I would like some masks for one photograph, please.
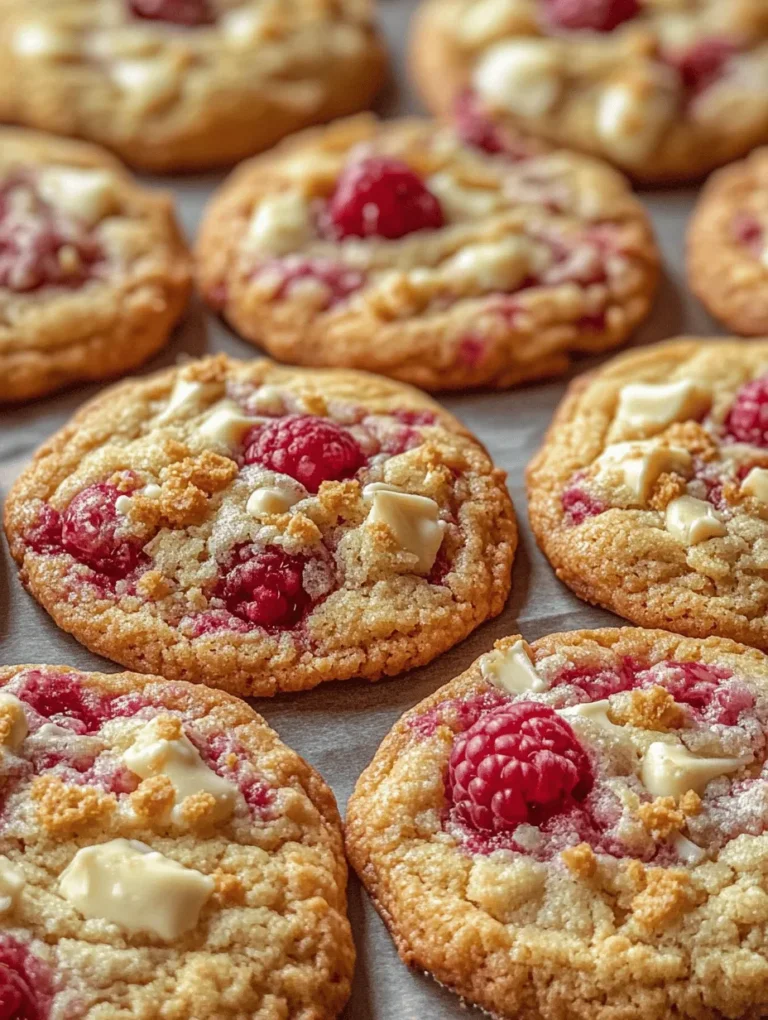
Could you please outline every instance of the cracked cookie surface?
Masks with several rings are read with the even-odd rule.
[[[190,257],[180,232],[170,196],[140,187],[114,158],[94,146],[20,129],[0,129],[0,403],[28,400],[76,382],[108,378],[135,368],[162,347],[186,305],[191,283]]]
[[[22,0],[6,0],[0,10],[0,64],[6,84],[0,102],[2,119],[88,139],[107,146],[132,165],[155,171],[189,170],[226,165],[269,147],[291,131],[365,108],[381,84],[386,60],[373,24],[370,0],[106,0],[41,0],[32,9]]]
[[[575,381],[558,410],[542,447],[527,470],[530,516],[536,539],[559,575],[582,599],[607,607],[637,624],[663,627],[693,636],[716,634],[768,649],[768,576],[765,557],[768,529],[768,343],[682,339],[632,352]]]
[[[7,1014],[37,1020],[92,1020],[121,1017],[217,1020],[334,1020],[349,995],[355,953],[346,912],[346,873],[339,816],[333,796],[318,774],[282,743],[262,719],[240,700],[208,689],[135,674],[84,673],[61,666],[19,665],[0,669],[0,741],[2,745],[3,825],[0,837],[0,999]]]
[[[642,182],[675,182],[691,179],[742,155],[768,140],[768,12],[762,0],[737,0],[724,4],[716,0],[555,0],[426,0],[416,17],[411,42],[411,68],[429,108],[442,115],[462,114],[470,98],[491,138],[495,127],[523,129],[555,143],[585,150],[607,158]]]
[[[289,140],[273,152],[240,166],[210,203],[197,244],[198,281],[205,297],[243,336],[289,363],[369,369],[432,390],[486,386],[503,387],[563,372],[573,354],[602,351],[618,345],[648,313],[658,280],[658,254],[647,216],[621,176],[604,164],[573,153],[529,145],[513,159],[466,142],[451,128],[415,119],[381,123],[370,117],[356,117]]]
[[[25,585],[60,625],[90,648],[135,669],[260,696],[312,687],[325,680],[392,675],[427,662],[503,609],[518,535],[503,472],[495,468],[482,445],[454,418],[417,390],[363,373],[282,368],[267,361],[238,362],[219,356],[121,385],[96,398],[42,448],[11,491],[6,504],[6,530]]]
[[[462,674],[404,715],[388,734],[356,786],[347,810],[347,854],[392,934],[402,958],[497,1017],[520,1020],[665,1020],[669,1017],[754,1020],[768,1008],[765,955],[768,936],[768,889],[764,875],[768,851],[768,661],[762,653],[723,639],[693,640],[660,631],[625,628],[555,634],[528,644],[516,636],[504,639]]]

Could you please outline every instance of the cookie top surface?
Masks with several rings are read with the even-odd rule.
[[[656,286],[658,255],[647,215],[619,173],[593,159],[524,142],[515,156],[484,151],[449,128],[417,118],[384,123],[363,115],[303,134],[238,169],[211,202],[197,244],[199,282],[205,296],[243,335],[290,362],[365,368],[431,389],[465,388],[474,385],[504,386],[564,370],[571,352],[600,350],[617,345],[647,313]]]
[[[760,336],[768,334],[768,148],[755,151],[748,159],[720,170],[711,177],[700,197],[689,227],[687,242],[688,275],[690,286],[713,315],[737,333]]]
[[[3,819],[0,835],[0,999],[10,1015],[36,1020],[133,1016],[156,1020],[161,1017],[242,1018],[333,1020],[349,994],[354,952],[346,911],[346,874],[339,819],[333,796],[316,772],[281,742],[260,716],[238,699],[200,687],[130,674],[84,674],[64,666],[13,666],[0,669],[0,731],[2,743]]]
[[[767,823],[766,736],[768,725],[768,659],[761,653],[722,639],[691,640],[663,632],[626,628],[556,634],[530,644],[510,637],[402,718],[388,735],[358,783],[347,812],[347,852],[390,927],[402,956],[496,1016],[527,1020],[665,1020],[669,1017],[759,1017],[768,1005],[765,980]]]
[[[768,535],[768,433],[766,429],[768,398],[768,343],[683,339],[632,352],[575,381],[556,414],[543,446],[528,468],[530,516],[536,538],[560,576],[581,597],[604,606],[641,625],[660,626],[695,636],[716,634],[768,648],[768,591],[761,551]]]
[[[190,284],[190,258],[176,223],[171,197],[142,188],[111,156],[96,147],[19,129],[0,128],[0,402],[35,396],[77,379],[99,378],[136,365],[162,344],[185,305]]]
[[[7,500],[6,527],[25,584],[60,624],[91,648],[134,668],[258,695],[313,686],[323,680],[390,675],[432,659],[502,608],[508,590],[517,530],[504,476],[460,423],[419,391],[362,373],[281,368],[267,361],[238,362],[219,356],[124,384],[96,398],[39,451]]]
[[[431,109],[448,113],[463,90],[470,89],[490,122],[514,124],[550,140],[600,154],[643,181],[676,181],[692,178],[745,153],[768,137],[768,10],[760,0],[691,0],[685,3],[630,0],[426,0],[415,25],[411,60],[416,80]]]
[[[0,100],[1,116],[36,127],[87,138],[112,148],[133,165],[155,170],[190,169],[227,164],[274,144],[281,137],[304,126],[364,108],[381,83],[385,56],[373,26],[370,0],[100,0],[40,0],[32,10],[24,0],[5,0],[0,11],[0,62],[8,86]]]

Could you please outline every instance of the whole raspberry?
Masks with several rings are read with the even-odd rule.
[[[416,173],[405,162],[387,157],[370,157],[349,165],[342,174],[321,218],[321,226],[326,234],[336,239],[377,236],[389,239],[397,239],[415,231],[438,229],[444,225],[443,211],[438,200],[428,189]]]
[[[736,47],[729,41],[716,38],[709,38],[701,40],[683,52],[671,58],[669,62],[679,71],[685,87],[691,92],[698,94],[706,89],[721,77],[725,63],[736,53]]]
[[[292,627],[303,616],[312,601],[302,585],[304,557],[290,555],[277,548],[257,550],[250,546],[242,546],[234,552],[232,561],[217,591],[231,613],[268,630]]]
[[[456,740],[450,759],[447,783],[448,792],[459,818],[477,829],[498,832],[512,829],[522,823],[538,824],[567,807],[572,799],[583,800],[592,788],[593,778],[589,759],[568,723],[549,707],[538,703],[524,701],[499,707],[486,714]]]
[[[316,493],[323,481],[336,481],[352,476],[365,463],[365,456],[355,438],[345,429],[329,419],[308,415],[296,415],[275,420],[263,426],[257,426],[246,435],[245,464],[260,464],[269,469],[290,476],[303,484],[309,492]]]
[[[190,27],[213,23],[214,19],[208,0],[128,0],[131,11],[135,16],[151,20],[160,20]]]
[[[760,447],[768,447],[768,375],[744,384],[738,392],[726,418],[725,425],[728,435],[734,440]]]
[[[125,578],[138,564],[142,555],[140,541],[134,537],[122,537],[119,533],[125,523],[116,510],[116,502],[122,493],[115,486],[108,483],[96,483],[84,489],[76,495],[62,515],[61,541],[64,549],[80,562],[99,572],[115,578]]]
[[[0,940],[0,1018],[11,1020],[42,1020],[48,1016],[52,995],[52,984],[50,975],[45,964],[30,953],[25,945],[8,935],[1,935]]]
[[[544,0],[545,15],[548,21],[556,27],[568,30],[589,30],[597,32],[611,32],[623,23],[635,17],[642,10],[638,0]]]

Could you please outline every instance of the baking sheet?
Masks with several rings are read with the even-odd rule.
[[[503,613],[426,668],[372,685],[356,681],[328,685],[305,694],[284,696],[253,703],[287,743],[318,768],[335,791],[342,813],[356,780],[390,726],[405,711],[469,665],[499,637],[520,630],[529,641],[552,631],[620,623],[614,615],[583,604],[559,583],[535,544],[528,526],[523,481],[525,466],[537,447],[568,380],[564,379],[505,393],[470,393],[439,398],[485,442],[497,464],[509,472],[509,485],[521,525],[521,541],[514,567],[512,594]],[[350,913],[359,955],[352,996],[343,1020],[454,1020],[482,1015],[476,1009],[465,1010],[453,995],[400,963],[388,934],[354,876],[349,884]],[[695,192],[669,190],[644,193],[643,197],[654,221],[665,259],[665,275],[654,313],[633,341],[644,344],[686,332],[712,336],[720,331],[685,288],[683,257],[685,227]],[[93,655],[56,627],[42,609],[21,589],[5,545],[0,546],[0,661],[4,664],[33,661],[66,664],[85,669],[116,671],[119,667]],[[100,389],[91,385],[22,408],[0,412],[0,495],[4,495],[34,448],[61,426],[78,406]],[[186,356],[221,351],[240,357],[250,357],[254,350],[194,303],[169,347],[143,370],[148,373]],[[418,103],[407,82],[404,53],[407,23],[416,0],[380,0],[380,18],[392,51],[393,77],[378,105],[384,115],[419,111]],[[185,230],[193,238],[205,200],[219,179],[211,175],[157,182],[175,189]],[[571,375],[597,364],[600,358],[582,361]]]

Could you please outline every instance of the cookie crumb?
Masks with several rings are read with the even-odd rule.
[[[587,879],[593,877],[597,870],[597,858],[591,846],[585,842],[573,847],[567,848],[561,852],[561,856],[569,871],[575,876],[581,879]]]
[[[181,721],[177,716],[166,714],[159,714],[153,722],[153,729],[156,740],[167,740],[171,741],[180,739],[183,735],[183,729]]]
[[[184,822],[192,828],[204,827],[210,824],[216,815],[217,803],[215,797],[207,791],[201,791],[184,798],[180,807],[181,816]]]
[[[245,901],[245,888],[239,877],[224,872],[220,869],[216,869],[213,874],[213,878],[215,883],[215,894],[220,902],[224,905],[242,905]]]
[[[40,776],[33,781],[30,791],[31,799],[38,804],[37,819],[50,834],[59,836],[69,834],[80,828],[96,824],[103,825],[116,808],[116,798],[111,794],[106,794],[90,786],[75,786],[66,784],[56,777],[49,774]]]
[[[652,931],[656,931],[674,922],[695,905],[695,896],[690,877],[686,871],[679,869],[650,868],[645,871],[646,887],[634,897],[631,904],[634,917],[642,926]]]
[[[630,725],[644,729],[662,732],[680,728],[685,721],[685,714],[669,692],[660,686],[655,685],[649,688],[632,691],[625,697],[618,699],[616,706],[612,704],[609,713],[609,719],[621,725]]]
[[[685,823],[685,813],[677,807],[673,797],[657,797],[651,802],[640,805],[637,812],[637,816],[654,838],[665,840],[674,832],[681,830]]]
[[[146,822],[158,821],[165,818],[175,803],[175,789],[170,779],[163,775],[156,775],[143,780],[138,787],[130,796],[132,809],[139,819]]]
[[[693,790],[689,790],[681,796],[679,804],[680,808],[687,817],[694,817],[700,814],[702,809],[702,800],[698,793]]]

